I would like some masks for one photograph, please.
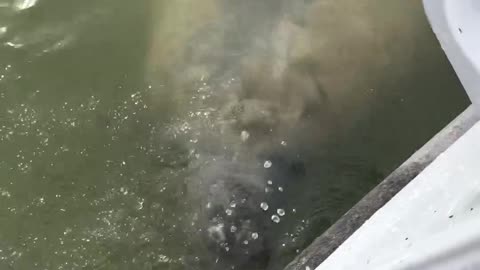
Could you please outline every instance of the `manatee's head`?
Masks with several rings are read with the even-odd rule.
[[[237,269],[266,269],[266,265],[270,264],[270,257],[278,244],[278,237],[273,237],[286,221],[281,217],[282,221],[278,224],[272,220],[272,216],[277,214],[278,209],[286,209],[285,197],[287,193],[289,185],[296,185],[305,176],[306,170],[301,161],[294,157],[292,153],[287,150],[283,152],[272,153],[267,157],[260,156],[247,158],[243,156],[230,159],[219,156],[204,157],[207,161],[198,166],[188,185],[189,193],[197,202],[201,231],[203,243],[208,249],[212,261],[219,261],[214,265],[220,269],[229,269],[232,265]],[[266,159],[272,163],[265,163]]]
[[[250,265],[252,262],[259,263],[257,257],[262,258],[261,254],[265,252],[265,234],[269,219],[266,218],[266,213],[261,209],[260,204],[268,195],[265,191],[267,181],[262,175],[262,169],[254,162],[228,160],[219,156],[205,158],[210,162],[205,162],[199,167],[190,180],[188,187],[190,196],[196,200],[198,209],[202,238],[213,260],[218,269],[226,269],[232,266]]]

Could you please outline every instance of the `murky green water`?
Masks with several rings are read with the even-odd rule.
[[[112,0],[0,0],[0,269],[200,269],[280,269],[385,176],[467,106],[468,102],[459,83],[430,31],[419,2],[370,0],[361,2],[350,0],[275,1],[271,0],[144,0],[140,1]]]

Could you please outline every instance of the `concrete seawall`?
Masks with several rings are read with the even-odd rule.
[[[314,269],[324,261],[331,254],[366,221],[379,209],[383,206],[431,163],[436,157],[442,153],[460,137],[467,131],[480,119],[475,113],[472,105],[461,114],[442,130],[387,177],[345,214],[332,226],[315,240],[289,264],[283,270],[297,270]]]

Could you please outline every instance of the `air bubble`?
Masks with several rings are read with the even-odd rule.
[[[241,137],[242,142],[244,142],[248,140],[250,136],[249,132],[244,130],[241,132],[240,138]]]
[[[260,205],[260,209],[261,207],[263,211],[267,211],[268,209],[268,204],[266,202],[262,202]]]
[[[280,221],[280,217],[276,215],[272,215],[271,220],[275,223],[279,223]]]
[[[261,209],[265,211],[267,211],[269,207],[267,203],[266,202],[262,202],[260,205]]]
[[[264,168],[268,168],[267,169],[271,167],[272,166],[272,162],[270,160],[266,160],[264,163]]]

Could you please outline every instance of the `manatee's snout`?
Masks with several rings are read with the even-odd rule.
[[[254,262],[256,257],[261,257],[261,255],[265,250],[264,226],[259,224],[259,220],[245,219],[236,217],[232,214],[228,219],[216,217],[211,219],[207,232],[207,244],[210,250],[222,261],[222,265],[246,266]]]
[[[212,255],[214,261],[218,258],[225,270],[231,265],[239,266],[249,264],[253,257],[258,257],[265,249],[264,239],[266,224],[269,220],[260,206],[261,202],[265,200],[265,190],[267,179],[261,174],[265,169],[255,161],[248,161],[228,160],[216,156],[215,161],[201,167],[191,191],[201,197],[202,205],[198,206],[202,208],[204,226],[203,233],[203,238]]]
[[[259,203],[255,203],[250,201],[259,201],[250,196],[249,198],[245,198],[238,200],[233,199],[227,205],[219,204],[212,204],[211,202],[207,211],[208,221],[207,237],[209,246],[219,248],[228,253],[243,253],[247,255],[252,252],[251,248],[257,240],[261,241],[261,237],[264,226],[264,215],[260,211]],[[246,194],[242,192],[241,194]]]

